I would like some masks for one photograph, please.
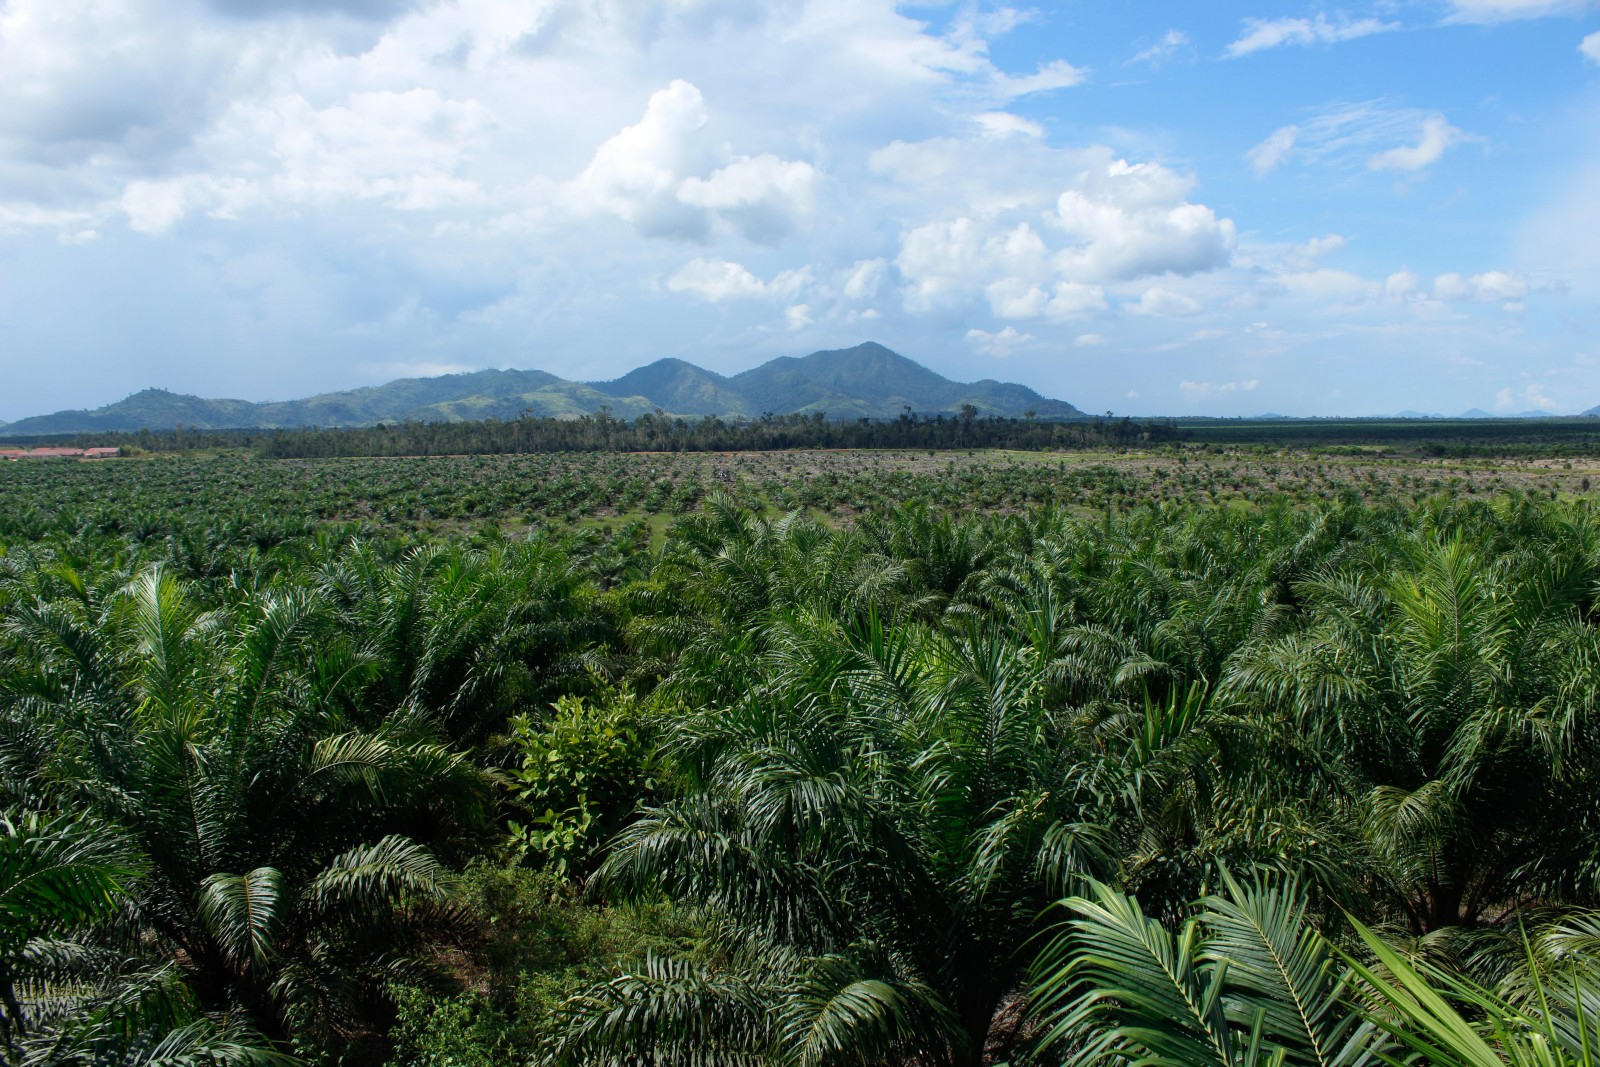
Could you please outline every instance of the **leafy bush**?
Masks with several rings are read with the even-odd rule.
[[[556,700],[549,719],[537,724],[525,714],[511,719],[513,746],[522,759],[513,776],[512,792],[517,804],[531,814],[528,823],[510,822],[514,851],[564,875],[588,871],[600,846],[619,830],[656,786],[651,770],[649,721],[632,693],[610,691],[593,703],[574,695]]]

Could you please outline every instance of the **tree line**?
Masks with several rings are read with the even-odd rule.
[[[410,421],[355,428],[300,428],[228,430],[184,429],[75,435],[69,440],[84,447],[111,446],[165,452],[247,447],[268,458],[309,458],[570,452],[713,452],[803,449],[1078,449],[1180,440],[1187,435],[1171,421],[1097,418],[1068,422],[980,415],[970,408],[957,415],[922,415],[908,410],[895,419],[830,420],[825,413],[767,414],[752,420],[646,414],[628,422],[604,412],[572,418],[530,416],[514,420]]]

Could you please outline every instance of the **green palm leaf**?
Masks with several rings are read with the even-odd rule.
[[[264,965],[271,951],[283,901],[283,875],[272,867],[261,867],[242,875],[213,874],[202,885],[198,915],[213,939],[236,969]]]
[[[1099,883],[1091,883],[1091,896],[1071,898],[1061,905],[1071,913],[1063,933],[1039,956],[1033,1010],[1044,1026],[1041,1048],[1066,1047],[1080,1063],[1106,1059],[1189,1067],[1237,1067],[1247,1059],[1228,1018],[1223,997],[1226,966],[1209,960],[1200,923],[1190,919],[1176,935],[1144,915],[1136,901]]]
[[[1206,924],[1213,933],[1207,951],[1213,960],[1229,962],[1230,1003],[1236,1024],[1251,1025],[1259,1011],[1265,1039],[1285,1049],[1288,1061],[1320,1067],[1352,1067],[1374,1061],[1372,1031],[1349,1007],[1345,969],[1330,944],[1306,921],[1306,898],[1294,881],[1260,876],[1244,885],[1225,872],[1226,894],[1210,896],[1204,902]]]

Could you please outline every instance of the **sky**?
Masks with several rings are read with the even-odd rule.
[[[110,402],[144,387],[264,401],[482,367],[540,368],[574,380],[605,380],[667,355],[730,374],[776,357],[876,340],[952,378],[1016,380],[1092,412],[1219,415],[1581,410],[1600,404],[1600,0],[1374,0],[1335,7],[1292,0],[897,4],[886,0],[0,0],[0,420]]]

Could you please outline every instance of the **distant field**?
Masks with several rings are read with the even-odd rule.
[[[1255,420],[1177,419],[1173,426],[1188,441],[1227,445],[1251,444],[1303,448],[1374,447],[1424,455],[1564,455],[1600,453],[1600,417],[1582,416],[1544,419],[1369,419]]]
[[[1458,459],[1348,445],[1321,450],[1193,445],[1147,451],[1013,452],[811,451],[742,453],[530,455],[266,461],[247,451],[191,452],[105,462],[25,462],[0,464],[0,530],[22,532],[87,523],[134,527],[214,516],[265,516],[276,522],[308,523],[356,521],[403,529],[605,523],[688,513],[714,490],[729,490],[747,503],[773,510],[804,508],[839,517],[910,501],[959,510],[1012,511],[1039,504],[1097,510],[1163,505],[1301,502],[1353,497],[1372,502],[1413,503],[1439,496],[1481,497],[1513,490],[1552,497],[1585,495],[1600,484],[1600,453],[1573,457]]]

